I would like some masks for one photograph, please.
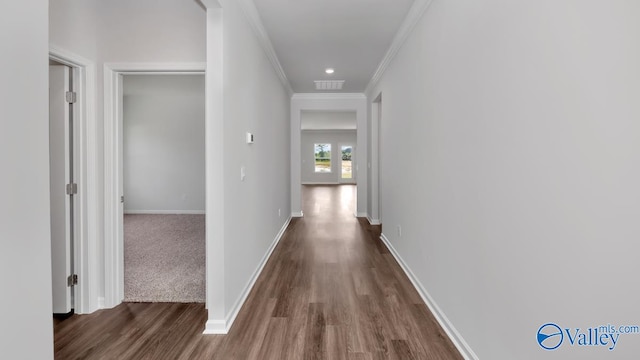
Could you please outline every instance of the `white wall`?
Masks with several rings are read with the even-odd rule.
[[[49,22],[49,40],[51,44],[63,49],[82,55],[86,59],[96,60],[97,56],[98,18],[98,0],[75,1],[77,0],[50,0]]]
[[[4,248],[0,253],[0,278],[4,293],[0,298],[0,308],[3,312],[0,328],[0,357],[10,359],[53,359],[53,351],[49,190],[48,121],[48,2],[41,0],[20,2],[0,2],[0,22],[3,30],[0,34],[0,45],[3,49],[0,65],[5,69],[0,86],[0,117],[2,124],[0,135],[0,162],[2,166],[1,187],[6,190],[0,203],[0,238]]]
[[[640,71],[640,3],[627,1],[512,1],[434,0],[374,91],[369,94],[369,102],[382,91],[382,230],[448,319],[481,359],[632,359],[640,352],[640,335],[621,335],[614,352],[602,347],[571,347],[567,340],[557,351],[544,351],[536,342],[536,332],[543,323],[554,322],[565,328],[585,328],[607,324],[632,325],[640,324],[638,274],[640,198],[640,105],[638,88]],[[402,237],[397,236],[397,226],[402,225]]]
[[[206,13],[197,0],[139,0],[135,1],[121,0],[99,1],[99,42],[98,47],[101,60],[107,62],[205,62]]]
[[[300,120],[300,130],[353,130],[357,129],[357,113],[354,111],[301,111]]]
[[[205,36],[206,26],[205,11],[197,1],[169,0],[137,0],[83,1],[81,5],[77,1],[67,0],[49,0],[51,44],[57,47],[95,62],[97,72],[95,92],[96,95],[94,113],[97,125],[97,152],[95,160],[89,159],[95,166],[95,173],[88,175],[96,178],[99,195],[104,193],[104,131],[102,126],[104,114],[103,97],[103,63],[121,62],[126,63],[156,63],[205,62]],[[104,248],[104,195],[98,198],[96,222],[98,248]],[[97,269],[100,282],[97,295],[100,299],[104,297],[104,259],[100,253]]]
[[[257,38],[241,10],[237,1],[222,1],[224,16],[223,34],[224,130],[224,258],[225,308],[228,315],[233,309],[264,255],[290,214],[290,170],[289,166],[291,153],[289,139],[289,95],[281,83]],[[255,142],[249,145],[245,141],[245,132],[254,133]],[[245,181],[240,181],[240,170],[243,165],[247,171]]]
[[[205,108],[204,75],[124,75],[124,175],[125,213],[205,213]]]
[[[303,184],[316,184],[320,183],[331,184],[336,184],[340,182],[341,178],[341,158],[341,145],[351,145],[354,147],[353,160],[357,160],[356,136],[357,130],[303,130],[301,136],[301,169],[302,173],[301,178]],[[315,173],[315,162],[314,145],[320,143],[326,143],[331,144],[331,173]],[[356,175],[354,170],[352,183],[356,182]]]

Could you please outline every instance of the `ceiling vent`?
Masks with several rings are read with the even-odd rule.
[[[345,80],[318,80],[314,81],[316,88],[316,90],[342,90]]]

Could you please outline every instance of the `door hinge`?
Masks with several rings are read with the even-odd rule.
[[[76,102],[77,98],[76,93],[71,91],[67,91],[69,92],[66,92],[65,96],[67,103],[72,104]]]
[[[74,286],[78,284],[78,275],[74,274],[73,274],[69,276],[68,275],[67,281],[68,287],[70,287]]]
[[[120,198],[120,202],[123,203],[124,203],[124,196],[121,196]]]
[[[66,194],[69,195],[73,195],[77,194],[77,185],[76,183],[66,184]]]

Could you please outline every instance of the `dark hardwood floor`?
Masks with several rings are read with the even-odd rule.
[[[355,186],[308,186],[303,189],[305,218],[294,219],[260,276],[228,335],[202,335],[207,316],[204,304],[124,303],[114,309],[104,310],[88,315],[74,315],[67,319],[54,321],[56,359],[345,359],[462,359],[412,285],[379,238],[380,227],[370,226],[366,220],[354,218]]]

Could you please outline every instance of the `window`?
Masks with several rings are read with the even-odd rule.
[[[350,144],[341,146],[342,162],[342,179],[353,179],[352,168],[352,156],[353,148]]]
[[[320,144],[314,144],[315,164],[315,173],[331,173],[331,144],[322,143]]]

